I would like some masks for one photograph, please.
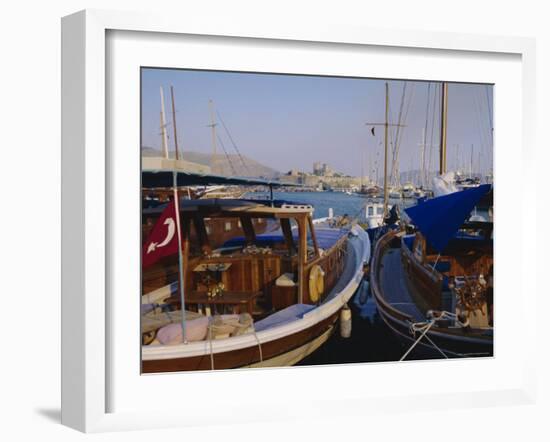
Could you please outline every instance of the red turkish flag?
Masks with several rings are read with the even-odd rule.
[[[146,242],[143,247],[142,254],[142,266],[145,268],[157,262],[160,258],[174,254],[178,252],[177,228],[176,219],[176,214],[174,201],[171,201],[164,210],[151,232]]]

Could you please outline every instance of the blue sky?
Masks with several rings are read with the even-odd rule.
[[[382,168],[383,154],[383,127],[376,128],[374,137],[365,122],[383,122],[385,105],[384,90],[385,80],[373,79],[200,71],[167,69],[142,69],[142,145],[160,148],[160,86],[164,86],[170,149],[173,150],[170,86],[174,86],[179,149],[211,153],[212,147],[208,101],[213,100],[241,153],[284,173],[293,167],[310,172],[314,161],[326,162],[335,170],[352,175],[366,174],[378,164]],[[448,167],[454,169],[469,164],[473,145],[474,170],[488,171],[492,163],[492,138],[491,134],[493,86],[451,83],[449,87],[448,122]],[[420,168],[420,145],[426,122],[426,105],[430,88],[430,106],[428,117],[427,143],[439,144],[439,98],[435,96],[436,112],[434,125],[434,91],[439,89],[439,83],[407,82],[401,122],[408,126],[402,129],[399,156],[399,167],[401,171]],[[405,81],[389,81],[391,122],[397,123]],[[229,153],[235,153],[223,127],[220,123],[217,130]],[[433,164],[437,164],[438,149],[433,148]],[[223,153],[218,145],[218,153]]]

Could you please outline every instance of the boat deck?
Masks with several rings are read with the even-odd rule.
[[[357,238],[351,237],[347,245],[346,262],[342,275],[327,296],[325,302],[329,301],[338,295],[352,280],[356,272],[357,261],[363,254],[365,244]],[[273,327],[282,325],[296,320],[302,318],[304,314],[314,309],[315,305],[299,304],[295,304],[285,309],[275,313],[255,323],[255,328],[256,332],[268,329]]]
[[[426,318],[414,303],[406,279],[406,277],[401,260],[401,254],[399,249],[388,249],[384,254],[382,258],[382,262],[381,266],[384,270],[380,272],[380,278],[381,290],[387,303],[396,309],[410,316],[417,322],[424,321]]]

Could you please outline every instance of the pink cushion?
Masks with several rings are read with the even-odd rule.
[[[207,316],[186,321],[186,338],[188,342],[205,340],[207,333],[209,320]],[[157,338],[160,343],[164,345],[171,345],[183,343],[182,336],[182,328],[181,323],[173,323],[160,328],[157,334]]]

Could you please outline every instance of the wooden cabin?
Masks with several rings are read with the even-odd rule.
[[[271,207],[264,204],[240,200],[197,200],[183,201],[180,208],[184,254],[184,288],[186,309],[208,314],[221,313],[251,313],[257,319],[294,304],[322,304],[325,295],[334,287],[344,268],[348,230],[316,227],[312,219],[312,210],[302,207]],[[227,220],[238,221],[243,233],[221,243],[213,231],[208,229],[209,225],[223,225]],[[266,234],[258,226],[269,225],[276,228]],[[176,305],[179,301],[178,294],[171,299]]]
[[[156,263],[145,271],[142,277],[142,293],[147,293],[177,281],[178,265],[178,257],[176,255],[168,257],[162,258]],[[237,236],[243,235],[243,230],[240,218],[204,218],[205,230],[208,236],[211,247],[216,248],[221,247],[226,241]],[[161,208],[143,209],[142,216],[142,247],[146,242],[148,237],[159,217],[162,212]],[[252,220],[255,232],[260,233],[276,229],[278,228],[274,223],[270,223],[270,220],[262,218],[256,218]],[[190,224],[190,239],[189,244],[193,249],[191,253],[197,252],[201,248],[198,244],[197,235],[194,223]]]

